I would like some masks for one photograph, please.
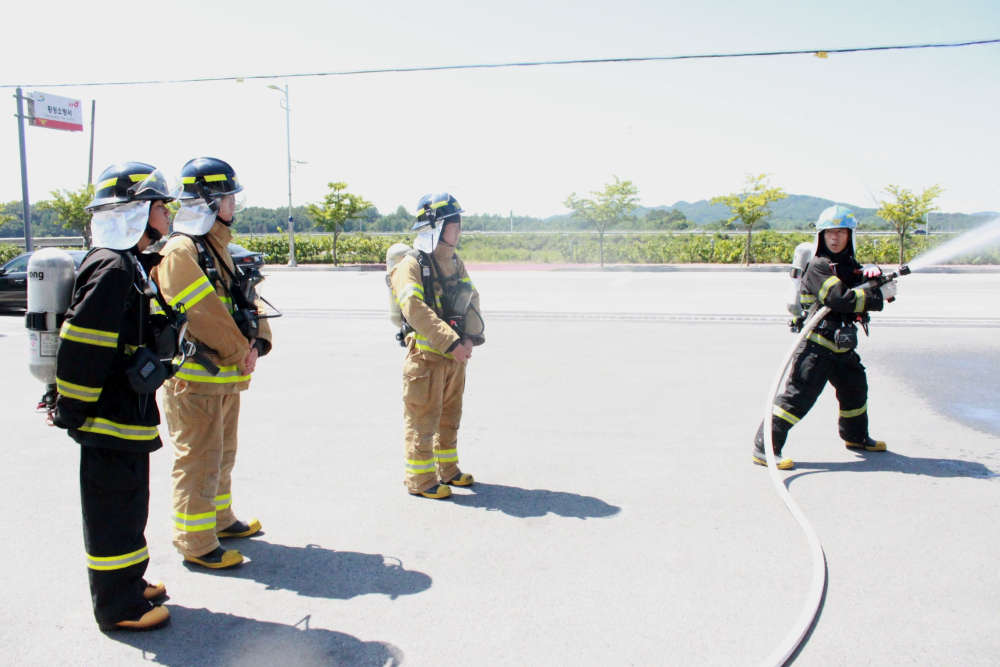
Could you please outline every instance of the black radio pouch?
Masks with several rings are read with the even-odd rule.
[[[857,330],[854,325],[845,325],[835,330],[834,335],[834,343],[839,350],[850,350],[855,349],[858,345],[858,339]]]
[[[154,351],[146,347],[140,347],[130,358],[124,369],[124,373],[132,390],[138,394],[154,394],[170,376],[166,366]]]

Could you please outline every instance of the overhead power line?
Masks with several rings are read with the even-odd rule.
[[[44,83],[0,84],[0,88],[23,87],[77,87],[172,84],[288,78],[339,76],[394,73],[430,72],[456,70],[487,69],[638,62],[759,57],[795,55],[815,55],[823,58],[828,54],[959,47],[1000,43],[1000,39],[990,39],[959,42],[877,46],[830,49],[816,49],[731,53],[636,57],[537,61],[393,68],[349,70],[342,71],[211,77],[165,80],[71,83]]]

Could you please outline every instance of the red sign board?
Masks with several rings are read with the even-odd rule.
[[[70,131],[83,131],[83,109],[80,101],[35,91],[29,99],[29,108],[30,124],[37,127]]]

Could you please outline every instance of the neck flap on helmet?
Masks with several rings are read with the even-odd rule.
[[[201,236],[207,234],[213,226],[216,219],[216,212],[211,209],[206,201],[202,199],[184,200],[173,222],[173,228],[175,232],[196,236]]]
[[[414,248],[431,254],[437,247],[440,240],[440,236],[443,229],[443,225],[439,224],[423,226],[419,231],[416,239],[414,243]]]
[[[95,211],[91,221],[92,243],[94,247],[107,248],[117,250],[128,250],[137,245],[147,227],[151,201],[135,201],[111,208]]]

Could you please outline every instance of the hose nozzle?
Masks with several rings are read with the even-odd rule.
[[[904,264],[899,267],[898,274],[902,276],[903,275],[908,275],[912,272],[909,266],[905,264]]]

